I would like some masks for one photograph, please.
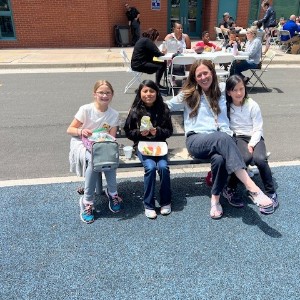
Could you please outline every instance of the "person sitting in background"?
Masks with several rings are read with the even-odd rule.
[[[232,31],[235,31],[237,34],[244,28],[236,25],[238,24],[235,23],[235,20],[231,25],[229,33]]]
[[[167,41],[173,38],[174,39],[177,41],[178,48],[178,52],[182,53],[184,50],[185,49],[191,49],[191,42],[190,38],[187,34],[183,33],[183,29],[182,25],[179,21],[175,21],[173,25],[173,32],[167,35],[164,39],[167,43]]]
[[[241,51],[241,42],[239,38],[237,36],[236,31],[233,30],[229,32],[229,40],[225,47],[227,51],[229,50],[231,51],[233,47],[234,44],[238,45],[237,46],[237,50],[240,51]],[[230,64],[231,63],[223,63],[224,69],[227,71]]]
[[[283,26],[286,22],[284,18],[285,17],[281,17],[276,27],[278,30],[282,30],[283,28]]]
[[[296,17],[295,21],[297,25],[300,25],[300,16],[298,17]]]
[[[155,28],[151,28],[142,34],[142,38],[139,39],[135,45],[134,48],[131,61],[131,66],[132,70],[145,73],[150,74],[156,73],[156,84],[162,89],[167,89],[160,84],[161,79],[166,69],[166,62],[153,61],[153,57],[159,57],[165,54],[159,50],[155,43],[159,37],[159,33]]]
[[[210,38],[209,33],[208,31],[203,31],[202,36],[202,41],[197,42],[194,46],[193,48],[197,53],[197,49],[201,48],[205,48],[204,49],[205,52],[220,51],[222,50],[222,48],[218,46],[213,43],[210,42]]]
[[[237,38],[237,33],[233,30],[229,32],[229,40],[227,44],[225,46],[226,49],[231,48],[232,48],[234,44],[237,44],[237,48],[239,52],[241,49],[241,42],[239,38],[238,36]]]
[[[228,34],[232,25],[233,21],[233,20],[229,19],[231,18],[229,13],[227,12],[226,11],[223,15],[223,19],[222,20],[219,24],[219,27],[222,31],[225,37],[225,39],[228,38]]]
[[[248,83],[249,79],[250,78],[243,76],[242,72],[247,70],[250,69],[256,69],[260,68],[261,57],[262,53],[262,45],[261,41],[257,36],[257,30],[256,26],[251,26],[251,27],[247,29],[247,34],[246,32],[247,40],[245,48],[245,52],[249,52],[249,59],[247,60],[242,60],[240,61],[236,60],[232,63],[230,71],[230,75],[236,74],[241,76],[245,82],[246,83]]]
[[[300,37],[295,33],[300,31],[300,26],[296,24],[296,17],[295,15],[291,15],[289,21],[286,22],[283,26],[283,30],[288,30],[290,33],[291,38],[291,42],[300,42]],[[288,39],[288,37],[286,36],[282,36],[281,39],[283,41],[287,41]]]

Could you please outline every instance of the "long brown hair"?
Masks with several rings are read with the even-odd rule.
[[[200,65],[204,65],[211,71],[212,77],[212,83],[207,94],[206,95],[210,105],[215,114],[220,114],[219,99],[221,96],[221,91],[218,84],[218,81],[214,65],[210,60],[198,60],[192,64],[190,70],[189,75],[182,90],[184,94],[184,101],[186,101],[187,105],[191,108],[190,117],[194,117],[197,116],[200,105],[200,99],[203,92],[201,87],[197,83],[195,74],[197,69]]]

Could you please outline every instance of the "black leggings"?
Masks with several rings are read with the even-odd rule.
[[[150,74],[156,73],[156,78],[155,76],[156,84],[160,85],[160,82],[163,75],[166,69],[167,64],[165,63],[167,62],[158,62],[152,61],[154,62],[148,62],[141,66],[137,69],[135,70],[137,71],[145,73]]]

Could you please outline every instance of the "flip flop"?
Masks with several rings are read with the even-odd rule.
[[[223,210],[221,205],[220,203],[216,203],[216,204],[211,205],[210,216],[212,219],[219,219],[221,218],[223,214]],[[217,213],[219,214],[216,214]]]

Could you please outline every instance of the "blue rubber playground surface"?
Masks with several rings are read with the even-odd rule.
[[[280,206],[273,215],[266,216],[259,213],[258,208],[247,199],[242,188],[240,192],[246,203],[245,209],[238,209],[231,207],[223,200],[224,217],[218,221],[209,218],[209,202],[210,190],[204,183],[204,174],[180,174],[172,175],[173,203],[173,213],[166,217],[159,215],[156,220],[148,220],[144,215],[142,202],[143,184],[142,178],[123,179],[119,181],[119,191],[124,201],[124,210],[117,215],[110,212],[104,195],[97,200],[100,210],[93,224],[87,225],[80,221],[79,216],[78,196],[76,190],[78,183],[67,183],[25,186],[2,187],[0,191],[1,195],[1,228],[0,299],[14,300],[27,299],[33,300],[56,299],[300,299],[300,266],[299,259],[300,237],[299,202],[300,166],[272,167],[274,178],[279,196]],[[259,176],[255,180],[259,183]]]

